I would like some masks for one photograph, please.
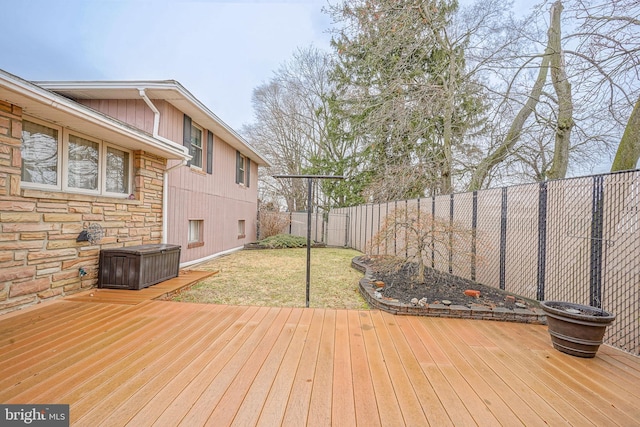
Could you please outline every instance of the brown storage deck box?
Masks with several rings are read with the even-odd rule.
[[[150,244],[128,247],[100,250],[98,288],[141,289],[178,276],[179,271],[180,245],[158,244]]]

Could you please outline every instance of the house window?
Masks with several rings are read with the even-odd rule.
[[[99,172],[99,143],[74,135],[69,134],[66,152],[67,158],[67,187],[71,189],[83,189],[92,192],[98,192]]]
[[[103,141],[80,135],[74,132],[36,120],[23,120],[21,152],[22,157],[21,180],[24,187],[92,194],[98,194],[121,197],[128,196],[131,192],[131,152],[116,147]]]
[[[244,238],[246,237],[245,232],[245,220],[239,220],[238,223],[238,238]]]
[[[240,184],[244,184],[245,182],[245,166],[246,160],[245,156],[242,155],[238,153],[237,158],[236,182],[236,183]]]
[[[110,193],[125,194],[129,192],[129,176],[128,172],[130,169],[130,153],[108,146],[106,150],[106,192]]]
[[[192,123],[191,130],[191,147],[190,154],[192,155],[191,164],[199,168],[202,168],[203,150],[203,144],[202,140],[203,132],[202,128]]]
[[[203,226],[204,220],[189,220],[188,239],[188,248],[190,248],[204,245],[203,238]]]
[[[248,188],[250,185],[250,176],[251,164],[250,159],[241,154],[239,151],[236,151],[236,183],[246,186]]]
[[[45,125],[24,120],[23,124],[21,149],[22,165],[22,170],[21,179],[23,183],[31,184],[42,187],[57,188],[59,185],[59,178],[58,173],[60,164],[59,148],[61,144],[61,128],[45,126]]]

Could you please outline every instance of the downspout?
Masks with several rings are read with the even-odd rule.
[[[176,168],[187,164],[187,160],[183,159],[181,162],[168,168],[166,168],[163,174],[163,185],[162,208],[162,243],[166,245],[167,241],[168,221],[167,222],[168,200],[168,173],[172,170]],[[154,120],[152,134],[154,138],[166,142],[175,143],[159,135],[160,112],[159,111],[147,96],[144,88],[139,88],[139,95],[144,101],[154,114]]]

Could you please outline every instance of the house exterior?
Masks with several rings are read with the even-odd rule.
[[[175,81],[147,82],[29,82],[0,70],[0,313],[95,286],[97,282],[99,253],[101,249],[157,243],[181,244],[181,265],[185,266],[243,246],[245,242],[255,239],[257,203],[257,166],[267,163],[246,142]],[[93,223],[103,228],[103,237],[98,242],[76,241],[79,234]]]

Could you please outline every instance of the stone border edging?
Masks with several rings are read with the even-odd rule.
[[[371,270],[364,264],[360,262],[361,255],[352,259],[351,267],[366,274],[359,282],[359,289],[361,294],[370,306],[392,314],[401,315],[410,315],[436,317],[461,318],[514,322],[519,323],[546,324],[546,317],[541,309],[535,309],[531,310],[518,308],[511,309],[500,307],[492,309],[487,307],[471,308],[460,305],[429,304],[423,307],[394,301],[383,300],[375,297],[375,292]]]

